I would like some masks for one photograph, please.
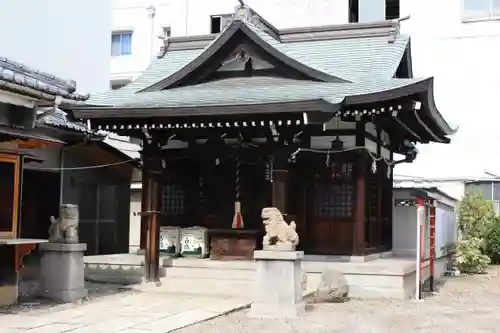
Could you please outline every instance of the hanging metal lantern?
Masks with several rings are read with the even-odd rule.
[[[377,161],[374,159],[373,159],[371,167],[373,175],[374,174],[378,173],[377,172]]]

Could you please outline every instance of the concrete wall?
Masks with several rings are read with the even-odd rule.
[[[415,256],[417,240],[417,207],[395,207],[393,209],[393,253],[398,256]],[[436,256],[439,258],[445,254],[442,248],[455,241],[457,236],[457,215],[455,207],[456,202],[452,200],[447,200],[443,202],[438,199],[436,201]],[[410,194],[410,190],[402,189],[394,189],[394,199],[415,199]],[[429,252],[429,244],[427,239],[424,249],[425,249],[424,256],[428,258]],[[425,237],[429,237],[428,220],[426,226]]]
[[[500,70],[500,64],[497,60],[500,56],[500,22],[496,20],[479,22],[463,22],[461,18],[461,0],[441,0],[437,1],[425,0],[401,0],[401,16],[412,15],[409,20],[402,22],[402,32],[411,36],[414,77],[435,76],[435,97],[438,108],[447,119],[460,126],[450,145],[418,145],[420,154],[414,163],[398,165],[394,173],[433,177],[453,177],[473,176],[486,170],[496,173],[500,168],[500,156],[494,153],[499,136],[497,129],[500,115],[496,110],[498,92],[500,88],[500,82],[497,74]],[[464,163],[464,156],[467,156],[467,163]]]
[[[29,0],[0,0],[0,55],[26,64],[32,67],[69,79],[76,80],[78,89],[84,92],[95,92],[107,90],[109,86],[110,64],[109,66],[111,21],[110,14],[110,0],[94,0],[78,1],[56,0],[33,1]]]

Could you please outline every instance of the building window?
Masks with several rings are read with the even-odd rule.
[[[125,86],[130,83],[130,80],[114,80],[110,82],[110,87],[112,90],[116,90],[121,88]]]
[[[484,20],[499,19],[500,17],[500,0],[463,0],[462,5],[462,17],[464,21]]]
[[[231,22],[233,15],[234,14],[226,14],[222,15],[215,15],[211,16],[211,28],[210,32],[213,34],[220,33],[225,27],[225,26]]]
[[[167,38],[171,37],[171,27],[169,26],[163,26],[162,28],[162,32],[161,39],[169,39]]]
[[[114,56],[130,55],[132,53],[131,46],[132,36],[132,32],[128,31],[129,32],[113,32],[112,34],[111,47],[111,55]]]
[[[349,23],[370,22],[396,19],[400,17],[400,0],[349,0]]]
[[[116,90],[121,88],[125,86],[127,84],[125,83],[119,83],[115,84],[111,83],[111,87],[110,85],[111,90]]]

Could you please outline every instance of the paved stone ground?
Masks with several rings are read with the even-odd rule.
[[[0,309],[0,333],[60,333],[64,332],[79,333],[112,333],[116,332],[131,333],[165,333],[204,320],[210,319],[214,317],[242,307],[248,305],[248,301],[231,298],[215,298],[163,293],[152,289],[146,292],[139,292],[126,290],[116,285],[94,284],[88,284],[89,292],[89,299],[77,304],[58,304],[25,297],[21,304],[10,309]]]
[[[428,297],[424,302],[408,301],[369,301],[353,300],[340,304],[310,304],[308,313],[299,320],[259,320],[246,318],[246,310],[209,320],[214,317],[245,305],[246,301],[229,298],[216,298],[164,293],[153,289],[139,292],[124,289],[116,285],[89,284],[89,300],[76,304],[57,304],[26,298],[21,305],[0,313],[0,333],[60,333],[64,332],[77,333],[161,333],[174,331],[178,333],[226,333],[265,332],[282,333],[301,332],[321,333],[325,332],[370,333],[426,332],[431,333],[454,332],[500,332],[500,267],[490,268],[489,274],[467,277],[449,278],[441,289],[438,295]],[[198,321],[204,322],[187,327],[185,326]]]
[[[246,317],[247,310],[238,312],[206,322],[200,323],[175,332],[178,333],[256,333],[260,332],[287,333],[297,332],[306,333],[340,332],[344,333],[391,333],[414,332],[440,333],[462,332],[466,333],[495,332],[500,332],[500,267],[492,267],[487,275],[452,278],[447,279],[441,288],[438,295],[430,296],[423,302],[411,301],[369,301],[353,300],[340,304],[321,304],[311,305],[307,314],[299,320],[262,320],[250,319]]]

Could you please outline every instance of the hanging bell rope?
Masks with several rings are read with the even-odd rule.
[[[236,162],[235,185],[235,210],[233,218],[232,228],[235,229],[240,229],[244,227],[243,219],[241,211],[240,190],[240,176],[241,162],[239,154],[238,154],[236,158]]]

